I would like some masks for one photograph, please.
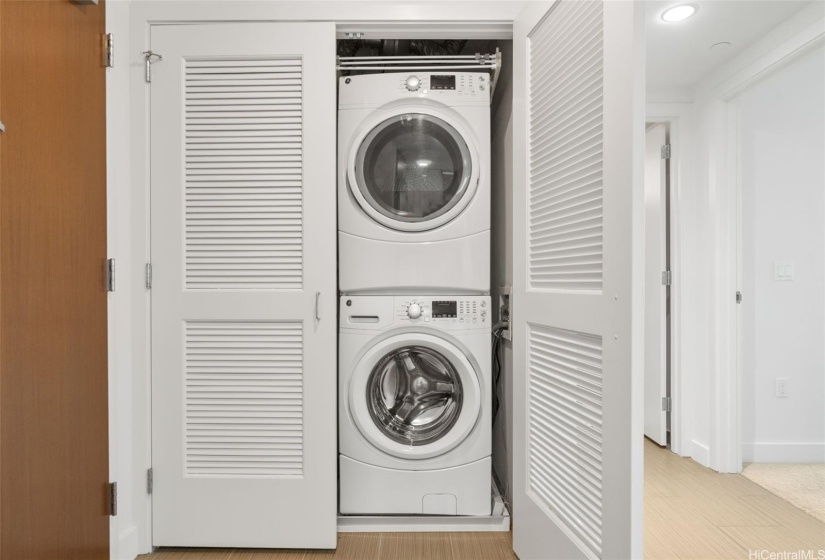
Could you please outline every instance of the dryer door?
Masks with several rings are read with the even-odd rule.
[[[349,176],[350,190],[365,212],[378,222],[393,229],[405,231],[421,231],[435,228],[448,222],[460,214],[472,197],[477,187],[479,167],[475,148],[463,126],[447,112],[424,108],[411,112],[397,112],[389,117],[385,111],[365,126],[356,138],[350,155]]]
[[[381,341],[363,356],[353,373],[349,390],[349,403],[351,414],[364,437],[382,451],[404,459],[429,458],[443,454],[462,442],[476,425],[481,413],[481,389],[476,371],[462,351],[449,342],[439,337],[418,333],[410,333],[392,337]]]

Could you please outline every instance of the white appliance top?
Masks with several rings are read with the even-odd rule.
[[[339,78],[339,108],[353,108],[376,107],[402,99],[430,99],[451,106],[490,106],[490,74],[483,72],[451,72],[446,70],[437,72],[422,72],[418,71],[359,75]]]
[[[448,331],[484,330],[491,331],[491,296],[341,296],[340,301],[340,329],[348,329],[378,331],[405,326],[421,326]]]

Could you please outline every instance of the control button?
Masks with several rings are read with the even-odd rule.
[[[486,311],[482,311],[481,313],[481,317],[486,317]]]
[[[407,315],[412,319],[416,319],[420,317],[422,313],[422,310],[420,305],[416,303],[412,303],[407,309]]]
[[[486,307],[486,301],[482,301],[480,305],[482,306],[480,307]]]
[[[485,91],[485,87],[483,84],[479,86],[479,89],[483,91],[484,89]]]
[[[421,86],[421,81],[419,77],[414,75],[411,75],[406,79],[405,84],[407,90],[412,91],[418,91]]]

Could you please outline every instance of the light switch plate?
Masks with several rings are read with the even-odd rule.
[[[790,281],[794,280],[794,263],[790,261],[776,261],[774,264],[774,281]]]

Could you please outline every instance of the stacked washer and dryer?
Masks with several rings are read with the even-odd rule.
[[[488,74],[469,72],[422,72],[411,74],[388,73],[341,77],[339,85],[339,179],[338,202],[340,316],[339,345],[339,397],[340,509],[343,514],[374,515],[491,515],[491,406],[490,217],[490,87]]]

